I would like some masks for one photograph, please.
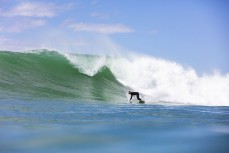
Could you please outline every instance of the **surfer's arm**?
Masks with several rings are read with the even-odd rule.
[[[132,93],[130,99],[131,101],[132,98]]]

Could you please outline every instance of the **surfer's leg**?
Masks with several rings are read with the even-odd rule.
[[[141,100],[139,96],[139,94],[137,94],[137,99],[140,100]]]

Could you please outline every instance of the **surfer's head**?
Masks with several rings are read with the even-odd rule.
[[[132,91],[127,92],[130,94],[131,92]]]

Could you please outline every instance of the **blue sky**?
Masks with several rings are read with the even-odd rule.
[[[128,50],[177,62],[185,66],[191,66],[200,73],[210,73],[217,69],[223,73],[229,73],[229,41],[229,2],[226,0],[122,0],[57,0],[53,1],[43,0],[0,0],[0,50],[26,50],[44,48],[79,53],[88,53],[111,52],[114,50]]]

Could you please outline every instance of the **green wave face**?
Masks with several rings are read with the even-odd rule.
[[[0,51],[0,95],[3,99],[6,98],[30,98],[34,99],[47,98],[53,98],[74,99],[88,101],[122,101],[126,100],[125,94],[123,91],[124,87],[119,83],[109,69],[105,66],[100,69],[94,76],[90,76],[80,73],[80,71],[72,65],[69,62],[64,56],[56,52],[52,51],[43,51],[35,53],[18,53],[6,51]],[[80,56],[89,60],[96,57],[85,55],[80,55]]]

